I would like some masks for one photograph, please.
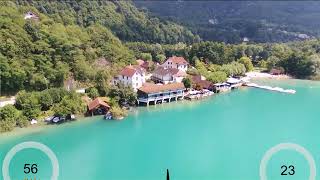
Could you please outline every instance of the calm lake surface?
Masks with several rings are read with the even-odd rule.
[[[53,150],[59,160],[61,180],[86,180],[91,179],[100,180],[124,180],[128,179],[143,180],[164,180],[166,176],[166,169],[169,169],[171,180],[214,180],[255,180],[259,179],[259,168],[261,159],[268,150],[279,143],[295,143],[304,147],[312,154],[317,166],[320,167],[320,82],[289,80],[272,81],[268,80],[259,80],[260,84],[277,86],[296,90],[297,94],[286,94],[251,88],[244,88],[227,93],[216,95],[206,100],[191,102],[187,101],[160,105],[137,109],[128,117],[121,121],[106,121],[99,117],[95,117],[82,121],[44,128],[36,131],[0,135],[0,160],[1,164],[7,152],[18,143],[26,141],[35,141],[45,144]],[[268,179],[291,180],[309,179],[309,166],[303,155],[291,150],[283,150],[272,156],[267,167]],[[12,179],[22,179],[26,177],[37,177],[43,180],[51,177],[52,167],[48,157],[38,150],[32,149],[25,149],[15,155],[10,164],[10,175]],[[281,176],[281,165],[294,165],[295,175]],[[25,174],[23,168],[26,163],[39,165],[37,174]]]

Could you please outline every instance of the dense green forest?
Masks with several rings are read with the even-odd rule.
[[[187,29],[182,26],[176,24],[169,21],[162,21],[155,17],[150,17],[145,13],[139,10],[129,1],[88,1],[90,0],[82,1],[36,1],[20,1],[18,0],[16,4],[24,6],[33,6],[41,13],[51,18],[56,22],[66,25],[71,25],[75,24],[84,27],[88,27],[97,23],[111,30],[117,37],[123,41],[140,41],[152,43],[174,43],[183,42],[190,43],[199,41],[199,37],[194,35]]]
[[[137,6],[150,14],[164,19],[171,20],[189,27],[194,33],[199,35],[204,40],[208,40],[221,41],[229,43],[236,43],[241,42],[245,36],[251,41],[256,42],[284,42],[296,40],[303,40],[315,37],[319,37],[320,33],[320,24],[318,20],[320,17],[320,2],[314,1],[140,1],[134,1]]]
[[[118,68],[130,63],[134,63],[135,58],[141,57],[141,53],[151,53],[153,61],[174,55],[184,56],[194,65],[194,56],[206,63],[217,64],[221,65],[233,62],[244,56],[250,57],[256,66],[260,61],[269,63],[269,67],[277,66],[283,68],[288,73],[299,78],[309,78],[314,77],[316,70],[313,62],[318,62],[318,40],[281,44],[228,44],[213,42],[196,42],[192,43],[188,40],[178,40],[182,37],[188,37],[180,33],[178,33],[165,27],[163,22],[158,21],[156,26],[145,26],[151,19],[144,13],[133,6],[131,2],[81,1],[55,1],[51,2],[35,1],[19,1],[15,2],[5,1],[0,3],[0,24],[1,28],[0,37],[1,43],[0,47],[1,71],[1,93],[15,93],[21,90],[42,90],[53,87],[61,87],[65,79],[71,76],[77,81],[88,86],[96,84],[107,86],[108,83],[101,83],[101,81],[110,80]],[[144,35],[152,30],[158,31],[161,26],[172,33],[167,40],[158,39],[154,35],[159,33]],[[32,11],[39,16],[39,20],[24,20],[24,13]],[[140,39],[130,38],[135,36],[148,39],[157,43],[141,42],[127,42],[136,41]],[[99,61],[102,57],[110,64],[105,67],[100,66]],[[106,88],[99,87],[100,92],[105,91]],[[126,36],[122,36],[124,31],[130,33]],[[126,43],[122,42],[119,37],[125,38]],[[176,40],[170,42],[171,36]],[[292,67],[292,64],[301,68]],[[103,8],[103,13],[98,10]],[[177,25],[177,28],[185,29]],[[171,44],[178,41],[179,43]]]
[[[198,60],[206,65],[206,69],[212,72],[221,70],[220,65],[227,76],[239,74],[230,72],[229,70],[234,68],[231,66],[226,66],[236,62],[240,62],[241,58],[246,57],[250,59],[250,61],[254,66],[264,68],[267,70],[276,69],[281,69],[286,73],[294,77],[304,79],[320,79],[320,40],[309,40],[305,41],[288,43],[279,43],[247,44],[243,43],[241,44],[228,44],[217,42],[207,41],[196,43],[190,45],[179,43],[180,44],[171,45],[149,44],[140,42],[126,43],[126,44],[137,56],[141,53],[150,53],[155,61],[157,59],[156,54],[163,54],[168,57],[174,55],[183,56],[187,58],[191,65],[195,66],[198,70],[196,60]],[[230,68],[224,68],[226,67],[232,67]]]
[[[80,94],[73,91],[67,91],[63,88],[70,79],[74,79],[76,87],[85,87],[87,95],[92,98],[103,96],[109,97],[109,103],[112,107],[112,112],[121,116],[125,114],[120,107],[123,104],[135,105],[136,94],[131,88],[114,86],[110,83],[113,76],[117,74],[121,68],[129,64],[134,64],[137,58],[148,60],[152,64],[161,63],[167,58],[174,55],[185,57],[194,68],[190,68],[188,74],[201,74],[213,82],[223,82],[228,76],[241,75],[252,70],[253,66],[269,70],[273,68],[281,69],[286,73],[297,78],[308,79],[320,79],[320,40],[315,39],[298,42],[282,43],[245,43],[235,44],[211,41],[200,41],[199,36],[192,33],[187,28],[167,20],[161,20],[134,6],[132,2],[128,1],[0,1],[0,76],[1,83],[0,92],[1,96],[16,95],[16,102],[15,106],[10,105],[0,109],[0,131],[8,131],[17,126],[22,127],[27,125],[32,118],[43,118],[54,114],[61,116],[72,114],[83,114],[86,109]],[[29,11],[33,12],[38,18],[24,19],[25,15]]]

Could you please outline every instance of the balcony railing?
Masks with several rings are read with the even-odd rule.
[[[143,97],[137,99],[142,102],[147,101],[153,101],[165,99],[179,97],[183,96],[183,93],[176,93],[178,94],[173,94],[161,96],[153,97],[147,97],[149,98]]]

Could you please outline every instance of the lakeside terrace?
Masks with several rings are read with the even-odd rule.
[[[147,83],[145,83],[142,87],[138,89],[137,93],[138,97],[137,101],[139,106],[142,103],[144,103],[148,106],[152,101],[155,106],[158,102],[162,103],[165,101],[171,102],[173,100],[177,101],[179,99],[183,99],[185,94],[184,93],[185,87],[183,83],[171,83],[162,85]]]

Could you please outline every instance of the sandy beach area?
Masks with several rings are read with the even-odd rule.
[[[277,79],[289,79],[293,78],[287,75],[272,75],[268,73],[256,72],[248,72],[244,75],[246,75],[246,79],[250,80],[248,79],[258,78],[262,78]]]

